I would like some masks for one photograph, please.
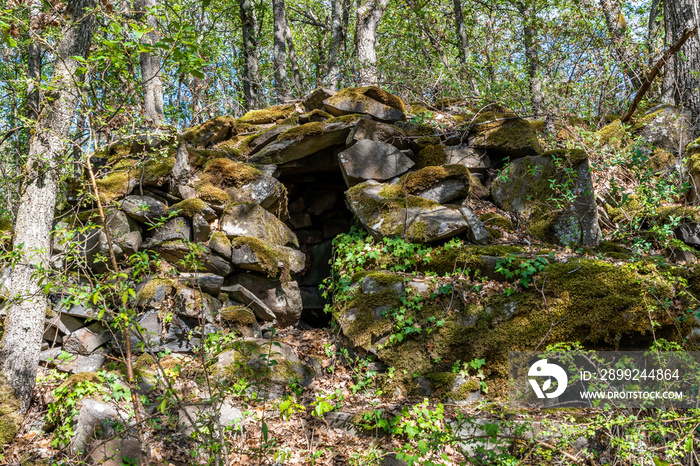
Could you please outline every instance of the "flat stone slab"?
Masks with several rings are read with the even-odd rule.
[[[221,292],[228,294],[230,298],[243,304],[251,309],[257,318],[266,321],[273,321],[275,318],[275,314],[268,308],[266,304],[250,291],[241,285],[236,284],[234,285],[226,286],[221,288]]]
[[[338,154],[342,173],[348,188],[367,180],[384,181],[403,174],[415,165],[413,161],[391,144],[364,139],[356,142],[352,147]]]

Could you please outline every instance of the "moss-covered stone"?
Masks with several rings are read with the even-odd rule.
[[[234,132],[236,127],[239,122],[234,117],[228,116],[220,116],[207,121],[188,130],[182,135],[182,140],[190,145],[197,146],[202,146],[206,147],[220,142],[226,139]]]
[[[196,214],[200,213],[208,207],[207,204],[200,199],[196,198],[187,199],[180,202],[169,207],[168,211],[179,211],[180,215],[190,218]]]
[[[295,105],[279,105],[263,109],[250,111],[240,118],[240,122],[251,124],[265,124],[270,123],[287,118],[295,112]]]
[[[470,139],[470,143],[476,147],[488,148],[508,152],[518,156],[529,155],[535,155],[543,152],[534,127],[527,121],[509,113],[504,114],[489,112],[485,112],[475,119],[470,127],[475,133]]]
[[[439,166],[444,164],[447,159],[444,146],[437,144],[427,144],[419,151],[416,157],[416,167],[421,168],[432,166]]]
[[[450,180],[457,180],[462,182],[468,187],[470,180],[470,174],[467,168],[463,165],[455,164],[457,165],[429,166],[407,174],[401,177],[398,183],[391,186],[401,186],[407,194],[415,194],[426,190],[443,181]]]
[[[628,137],[626,129],[620,120],[618,118],[597,132],[596,134],[599,144],[613,147],[618,149],[626,145]]]
[[[232,248],[237,248],[245,245],[251,250],[256,257],[257,262],[261,269],[270,277],[278,277],[280,273],[280,263],[285,264],[286,260],[286,266],[282,265],[285,270],[289,271],[288,259],[279,254],[276,250],[264,241],[260,239],[252,237],[238,237],[231,240],[231,244]]]
[[[225,233],[221,231],[213,231],[208,243],[210,249],[220,254],[225,257],[230,258],[231,254],[231,242]]]
[[[18,432],[23,420],[21,412],[21,401],[16,395],[15,391],[6,380],[0,380],[0,450],[4,445],[9,444]]]
[[[262,174],[259,170],[247,164],[233,161],[229,159],[217,158],[206,163],[204,171],[208,176],[209,181],[215,185],[221,186],[238,188],[259,178]]]
[[[488,227],[495,227],[502,228],[506,230],[512,230],[513,227],[511,221],[507,218],[495,213],[486,213],[478,218]]]
[[[367,87],[347,88],[339,91],[328,100],[337,101],[348,99],[355,102],[361,98],[358,96],[366,96],[383,104],[398,110],[406,114],[406,106],[402,99],[376,86],[365,86]]]
[[[110,172],[106,175],[96,180],[96,182],[101,202],[108,204],[131,193],[140,178],[140,174],[141,170],[138,170],[136,159],[123,159],[113,166]]]
[[[231,196],[221,189],[215,186],[209,181],[203,181],[195,184],[195,191],[198,198],[209,204],[219,206],[223,206],[232,201]]]
[[[221,309],[219,312],[219,316],[221,321],[235,327],[239,325],[248,326],[254,325],[256,321],[254,313],[246,307],[240,306],[229,306]]]
[[[178,285],[175,280],[164,278],[155,278],[148,281],[139,291],[136,297],[139,305],[142,306],[151,305],[154,303],[161,303],[165,298],[174,294],[177,289]]]

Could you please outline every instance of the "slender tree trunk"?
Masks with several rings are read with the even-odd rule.
[[[694,136],[700,135],[700,37],[696,35],[687,40],[681,49],[680,54],[673,62],[673,93],[676,105],[684,107],[691,111]],[[689,30],[700,24],[700,0],[676,0],[672,1],[664,1],[664,13],[667,19],[667,25],[671,40],[670,45],[681,36],[684,30]]]
[[[285,37],[287,45],[289,56],[290,63],[292,68],[293,74],[294,85],[298,95],[302,95],[302,83],[298,61],[292,35],[291,29],[287,21],[285,32]]]
[[[378,27],[388,4],[389,0],[365,0],[363,4],[357,9],[357,22],[355,39],[356,51],[359,69],[359,73],[360,85],[374,85],[378,84],[378,76],[376,50],[376,35]]]
[[[163,107],[163,90],[161,74],[161,63],[160,56],[155,48],[151,51],[140,53],[140,63],[142,78],[142,83],[144,102],[144,111],[146,118],[155,126],[162,125],[164,116]],[[157,22],[155,16],[149,11],[156,7],[156,0],[135,0],[135,8],[141,18],[145,18],[145,22],[150,30],[142,37],[142,44],[148,47],[154,47],[158,41],[157,26]]]
[[[542,89],[542,84],[539,75],[539,48],[537,44],[537,27],[536,29],[537,14],[534,1],[529,1],[527,4],[520,2],[516,5],[522,17],[523,23],[523,34],[526,62],[529,84],[530,98],[534,113],[541,113],[544,108],[544,97]]]
[[[31,0],[29,25],[30,39],[28,51],[27,74],[28,79],[27,98],[28,109],[27,114],[29,119],[36,121],[39,115],[40,95],[41,67],[41,46],[38,37],[41,33],[41,29],[39,24],[42,4],[41,0]]]
[[[469,53],[469,39],[467,34],[465,25],[462,4],[462,0],[454,0],[455,25],[458,42],[459,59],[462,66],[466,66],[468,53]]]
[[[284,0],[272,0],[273,10],[273,60],[275,83],[275,88],[278,102],[285,102],[289,100],[289,92],[287,87],[286,66],[286,52],[285,35],[287,26]]]
[[[326,80],[327,86],[332,89],[336,89],[338,85],[340,70],[338,58],[341,50],[344,46],[345,38],[345,32],[343,20],[344,12],[347,12],[347,0],[332,0],[331,7],[331,31]]]
[[[620,0],[600,0],[601,7],[603,11],[608,31],[613,42],[616,56],[619,61],[623,71],[628,78],[635,91],[638,90],[642,83],[643,77],[635,63],[635,58],[633,52],[629,49],[627,30],[627,24],[621,9]]]
[[[80,96],[79,86],[84,77],[75,71],[82,65],[72,57],[87,57],[95,26],[94,15],[86,13],[96,5],[95,0],[70,0],[68,4],[68,18],[74,18],[64,28],[55,54],[56,58],[51,84],[53,90],[47,93],[47,105],[40,114],[31,143],[15,226],[14,249],[22,253],[20,259],[15,263],[6,285],[11,300],[7,310],[8,315],[4,333],[0,346],[1,375],[14,389],[21,400],[24,412],[29,406],[35,382],[48,299],[39,283],[41,270],[49,268],[50,237],[58,188],[59,173],[63,165],[62,157],[66,151],[69,131]]]
[[[258,50],[256,36],[257,23],[251,0],[239,0],[243,43],[244,65],[244,96],[247,108],[252,109],[257,108],[259,104],[259,77]]]

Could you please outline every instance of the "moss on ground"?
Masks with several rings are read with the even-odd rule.
[[[513,227],[511,221],[507,218],[498,214],[494,213],[486,213],[478,218],[488,227],[497,227],[502,228],[506,230],[512,230]]]

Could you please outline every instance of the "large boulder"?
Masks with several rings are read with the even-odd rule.
[[[470,227],[459,210],[444,206],[434,201],[405,193],[398,184],[394,185],[382,184],[375,181],[367,181],[351,188],[346,194],[350,208],[370,234],[376,238],[399,236],[410,242],[429,242],[443,240],[468,231]]]
[[[265,304],[268,309],[274,314],[278,322],[278,326],[282,328],[288,326],[297,324],[301,315],[302,307],[302,302],[299,288],[296,281],[283,281],[278,279],[268,278],[246,273],[234,275],[230,279],[231,283],[240,285],[249,291]]]
[[[682,155],[685,151],[686,146],[692,141],[692,131],[691,116],[690,112],[681,110],[669,105],[660,105],[649,110],[641,117],[637,119],[632,129],[633,133],[639,135],[646,144],[663,150],[678,156]]]
[[[232,249],[231,262],[241,268],[247,270],[259,272],[264,272],[273,277],[285,273],[300,273],[304,269],[306,261],[306,256],[301,251],[283,246],[275,246],[257,238],[249,237],[237,237],[232,242]]]
[[[256,392],[268,398],[279,398],[284,395],[290,382],[294,382],[304,387],[311,383],[313,371],[308,367],[302,364],[292,347],[282,342],[269,340],[245,338],[245,340],[235,343],[232,349],[225,351],[218,355],[217,360],[212,369],[212,376],[223,384],[229,384],[228,380],[243,377],[254,382]]]
[[[298,246],[298,240],[292,231],[282,222],[276,217],[257,204],[251,203],[242,203],[238,204],[233,204],[227,207],[221,219],[221,229],[229,238],[244,237],[255,237],[272,245],[285,246],[289,245]]]
[[[288,130],[277,137],[275,141],[250,158],[251,162],[263,164],[281,164],[297,160],[333,146],[344,143],[357,119],[349,117],[323,122],[311,122]]]
[[[338,156],[342,173],[347,185],[351,187],[366,180],[384,181],[400,175],[404,173],[415,165],[413,161],[391,144],[365,139],[357,141],[354,145],[342,152]]]
[[[165,206],[157,200],[149,196],[131,195],[126,197],[120,202],[120,206],[123,211],[132,218],[140,222],[151,222],[156,219],[163,217],[165,213]]]
[[[497,205],[504,210],[516,212],[527,219],[528,229],[532,234],[543,241],[567,246],[574,245],[594,245],[600,241],[601,233],[598,221],[598,212],[590,172],[589,163],[583,151],[572,150],[551,152],[544,156],[527,157],[513,161],[505,168],[491,186],[492,197]]]
[[[527,121],[512,114],[500,114],[487,112],[475,119],[468,140],[470,146],[479,149],[486,149],[489,154],[493,151],[494,155],[515,158],[540,154],[542,150],[535,128]]]
[[[366,118],[362,118],[357,123],[350,133],[346,141],[346,146],[349,147],[362,140],[369,140],[379,142],[385,142],[393,145],[402,150],[410,148],[410,144],[403,130],[395,126]]]
[[[385,122],[393,122],[405,119],[406,108],[404,102],[399,98],[375,86],[367,86],[369,87],[350,88],[342,90],[323,101],[325,110],[332,115],[338,116],[358,113],[370,115],[375,119]]]

